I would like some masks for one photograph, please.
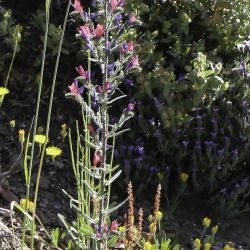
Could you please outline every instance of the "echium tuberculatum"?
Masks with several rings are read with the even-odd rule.
[[[83,221],[90,226],[84,229],[87,236],[93,240],[91,242],[84,237],[80,239],[78,233],[77,240],[87,247],[100,247],[97,249],[108,247],[110,240],[117,232],[112,225],[119,225],[115,222],[109,223],[109,214],[119,208],[125,201],[112,208],[110,206],[110,191],[111,183],[120,176],[121,170],[117,171],[118,167],[113,167],[113,161],[115,141],[115,137],[120,134],[127,131],[129,129],[122,129],[123,124],[132,117],[135,103],[129,103],[124,109],[116,123],[111,123],[109,117],[109,108],[126,95],[119,89],[119,85],[126,81],[125,77],[135,71],[140,71],[140,66],[135,43],[127,39],[128,34],[135,25],[140,23],[135,13],[126,13],[126,5],[131,1],[119,0],[96,0],[92,2],[92,8],[88,10],[81,4],[80,0],[75,0],[72,4],[75,10],[70,14],[76,17],[80,24],[77,29],[77,38],[81,39],[84,50],[88,56],[88,64],[85,68],[81,65],[76,68],[78,75],[74,80],[72,84],[68,86],[69,91],[66,95],[79,103],[82,110],[84,133],[82,136],[77,122],[77,150],[73,150],[70,133],[69,134],[71,149],[72,163],[77,182],[78,192],[77,211],[83,215]],[[78,214],[77,228],[83,227]],[[95,67],[95,74],[90,70]],[[73,232],[71,236],[76,236]]]

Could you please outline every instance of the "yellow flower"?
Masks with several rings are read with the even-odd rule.
[[[144,246],[144,250],[151,250],[152,248],[152,244],[149,242],[145,242]]]
[[[225,245],[223,249],[224,250],[235,250],[235,248],[228,245]]]
[[[34,141],[40,144],[44,144],[46,141],[46,136],[41,134],[37,134],[36,136],[35,134]]]
[[[213,227],[212,228],[211,230],[213,235],[217,233],[218,229],[218,225],[217,225]]]
[[[210,250],[211,248],[211,244],[207,242],[207,243],[204,244],[204,250]]]
[[[200,239],[196,238],[193,243],[194,249],[196,250],[200,250],[201,246],[201,242]]]
[[[20,206],[25,209],[26,206],[28,210],[30,212],[32,212],[34,209],[34,203],[33,202],[26,199],[21,199],[20,202]]]
[[[161,211],[157,211],[155,215],[156,216],[156,220],[159,221],[162,219],[163,215],[163,213]]]
[[[25,139],[25,130],[24,129],[20,129],[19,132],[19,141],[22,145],[24,143]]]
[[[203,225],[206,229],[207,228],[209,227],[211,223],[211,219],[210,219],[206,217],[203,219]]]
[[[4,87],[0,87],[0,97],[5,95],[9,93],[9,90],[8,89]]]
[[[49,146],[51,147],[46,148],[46,154],[51,156],[52,158],[56,158],[55,157],[60,155],[62,152],[63,151],[59,148],[54,146]]]
[[[186,173],[182,172],[180,175],[180,178],[183,183],[186,183],[189,177],[190,176]]]
[[[122,233],[124,233],[126,230],[127,229],[123,226],[119,226],[118,231]]]

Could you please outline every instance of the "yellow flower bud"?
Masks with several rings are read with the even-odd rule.
[[[155,223],[153,223],[155,222],[151,223],[149,227],[150,231],[150,232],[154,232],[155,230]]]
[[[67,126],[65,123],[61,125],[62,129],[61,131],[61,135],[63,139],[67,136]]]
[[[211,219],[210,219],[206,217],[203,219],[203,225],[206,229],[207,228],[209,227],[211,223]]]
[[[180,175],[180,178],[183,183],[186,183],[189,177],[190,176],[186,173],[182,172]]]
[[[218,225],[217,225],[213,227],[212,228],[211,230],[213,235],[217,233],[218,229]]]
[[[11,120],[10,123],[11,128],[14,128],[15,126],[15,120]]]
[[[20,129],[19,132],[19,141],[22,145],[24,143],[25,139],[25,130],[24,129]]]
[[[152,244],[149,242],[145,242],[144,246],[144,250],[151,250],[152,248]]]
[[[152,222],[153,218],[154,217],[150,214],[148,217],[148,221],[151,222]]]
[[[201,242],[200,239],[196,238],[193,243],[194,249],[196,250],[200,250],[201,246]]]
[[[34,208],[34,203],[33,202],[26,199],[21,199],[20,201],[20,205],[24,210],[26,207],[29,212],[33,212]]]
[[[163,215],[163,213],[161,211],[157,211],[155,215],[156,216],[156,220],[159,221],[162,219]]]
[[[119,226],[118,231],[122,233],[124,233],[126,230],[127,229],[123,226]]]
[[[62,129],[62,130],[66,130],[67,126],[65,123],[61,125]]]
[[[223,249],[224,250],[235,250],[235,248],[228,245],[225,245]]]
[[[43,134],[44,130],[45,129],[41,126],[39,126],[37,130],[37,134]]]
[[[210,250],[211,248],[211,244],[208,242],[204,244],[204,250]]]

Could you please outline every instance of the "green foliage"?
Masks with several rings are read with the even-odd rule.
[[[214,205],[220,211],[228,210],[228,214],[234,214],[245,211],[249,208],[249,194],[243,191],[249,186],[242,176],[246,176],[246,166],[250,164],[247,154],[249,147],[249,134],[248,115],[245,107],[249,102],[249,91],[246,83],[249,70],[249,57],[245,40],[249,39],[250,35],[249,15],[250,7],[249,1],[189,1],[155,1],[153,5],[147,1],[137,0],[131,5],[131,9],[140,15],[143,24],[137,38],[141,40],[140,52],[143,59],[143,73],[137,76],[136,82],[139,90],[136,94],[139,103],[138,108],[138,122],[134,125],[140,127],[135,134],[143,136],[142,130],[147,136],[145,142],[146,152],[150,152],[151,157],[147,156],[142,172],[136,163],[131,163],[136,166],[138,174],[128,172],[127,176],[137,182],[142,178],[148,183],[152,178],[151,169],[154,165],[158,170],[157,177],[171,190],[179,190],[178,185],[173,179],[173,175],[178,176],[183,170],[189,173],[193,189],[199,193],[209,194]],[[226,199],[219,191],[227,189]],[[229,193],[238,197],[232,200],[228,197]],[[238,191],[234,190],[237,185],[243,186]],[[226,138],[230,138],[230,144],[225,143]],[[242,63],[246,65],[242,74]],[[145,168],[149,169],[146,176]],[[175,198],[172,203],[177,203]],[[241,54],[243,47],[245,52]]]

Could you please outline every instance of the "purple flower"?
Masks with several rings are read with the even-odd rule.
[[[185,78],[184,74],[181,73],[178,77],[177,80],[180,81],[184,80]]]
[[[186,148],[188,146],[189,142],[190,141],[184,140],[181,142],[184,147]]]
[[[226,188],[222,188],[220,191],[222,194],[227,195],[227,189]]]
[[[201,148],[201,143],[198,139],[197,141],[196,139],[194,147],[195,151],[199,152],[200,154]]]
[[[217,133],[215,132],[211,132],[212,139],[215,139],[217,135]]]
[[[152,125],[154,126],[155,124],[155,118],[153,117],[149,119],[148,118],[148,122]]]
[[[156,108],[163,108],[161,107],[165,104],[163,102],[159,102],[161,101],[156,97],[154,97],[154,100]]]
[[[139,162],[142,161],[142,157],[137,157],[136,159],[135,157],[135,162]]]
[[[135,149],[138,154],[141,155],[144,153],[144,149],[143,146],[137,146]]]
[[[109,64],[108,67],[108,71],[109,73],[113,71],[114,69],[115,64],[113,63],[111,64]]]
[[[130,161],[128,159],[124,159],[124,166],[129,166],[130,165]]]
[[[151,166],[150,169],[151,174],[154,174],[159,172],[160,170],[160,169],[154,166]]]
[[[124,84],[128,86],[133,86],[134,84],[132,80],[125,78],[124,77],[123,82]]]
[[[214,143],[211,141],[205,140],[204,143],[206,146],[210,146]]]
[[[131,153],[134,149],[134,145],[129,145],[128,148],[128,149]]]
[[[120,28],[121,24],[120,26],[120,21],[121,21],[123,17],[121,13],[117,13],[114,17],[114,22],[117,27]]]
[[[130,69],[134,68],[139,67],[140,63],[139,64],[139,59],[138,55],[131,57],[129,62],[128,67]]]
[[[134,109],[135,104],[131,103],[129,103],[126,109],[127,112],[133,111]]]
[[[214,107],[213,110],[214,113],[216,113],[220,110],[219,109],[218,107]]]
[[[219,156],[223,156],[225,151],[224,149],[219,149],[218,151],[217,149],[217,153]]]
[[[237,158],[238,156],[238,149],[234,149],[233,151],[232,149],[232,153],[233,157]]]

